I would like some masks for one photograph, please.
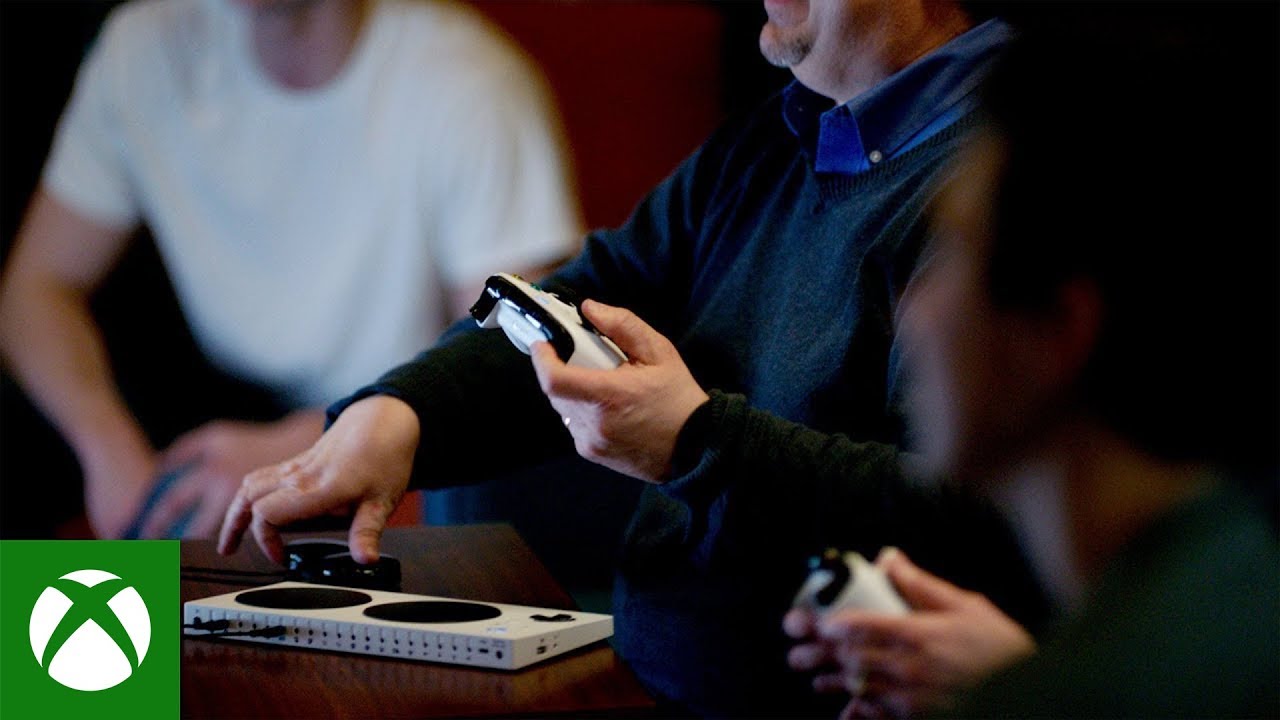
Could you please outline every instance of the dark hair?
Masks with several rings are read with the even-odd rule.
[[[1159,5],[1145,4],[1142,13],[1122,12],[1076,22],[1030,23],[985,87],[988,124],[1005,147],[1006,165],[994,200],[993,239],[988,278],[991,295],[997,304],[1035,310],[1051,308],[1065,280],[1085,277],[1100,289],[1104,307],[1103,328],[1081,384],[1082,400],[1105,421],[1146,450],[1166,459],[1204,461],[1251,473],[1274,473],[1280,439],[1280,311],[1277,207],[1278,203],[1276,5],[1233,6],[1215,11],[1199,6],[1161,18]]]

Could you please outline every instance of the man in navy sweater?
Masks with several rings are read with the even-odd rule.
[[[813,552],[830,543],[871,553],[885,543],[900,546],[929,569],[987,594],[1008,613],[1033,628],[1044,611],[1042,595],[1008,531],[984,506],[907,479],[898,463],[900,382],[892,323],[897,298],[913,271],[924,236],[931,189],[971,122],[974,88],[1010,32],[997,19],[976,25],[955,3],[768,0],[760,49],[771,62],[790,67],[798,80],[753,113],[730,121],[643,201],[623,228],[590,234],[583,253],[546,282],[627,310],[585,302],[583,313],[627,352],[632,362],[609,374],[579,375],[537,350],[538,377],[502,334],[456,325],[437,345],[331,408],[332,425],[316,446],[291,461],[250,474],[228,513],[219,548],[230,553],[248,528],[271,557],[281,558],[280,527],[303,518],[354,508],[349,542],[357,559],[373,560],[386,518],[406,489],[477,480],[573,452],[647,482],[622,551],[615,590],[616,645],[651,691],[679,711],[731,716],[829,712],[839,705],[817,702],[806,678],[788,672],[780,620]],[[842,476],[803,472],[755,475],[750,463],[720,462],[725,452],[765,452],[792,437],[826,438],[839,433],[861,444]]]

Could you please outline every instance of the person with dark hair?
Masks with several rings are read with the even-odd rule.
[[[797,80],[757,110],[731,120],[642,202],[623,228],[590,234],[584,251],[544,285],[598,300],[581,305],[586,317],[627,352],[631,362],[608,373],[563,365],[546,347],[534,348],[536,374],[502,334],[458,326],[427,352],[332,408],[333,422],[317,445],[292,460],[249,475],[226,517],[220,548],[231,553],[248,529],[270,556],[280,557],[280,527],[302,518],[354,509],[349,541],[357,559],[375,559],[384,520],[407,486],[478,480],[574,452],[647,483],[625,540],[615,587],[616,646],[649,689],[677,712],[724,716],[831,714],[837,707],[785,667],[787,641],[777,623],[804,577],[807,557],[831,543],[872,550],[892,542],[990,594],[1005,611],[1032,625],[1044,614],[1043,595],[1007,528],[986,506],[914,491],[899,469],[898,363],[891,323],[898,296],[916,266],[935,180],[973,120],[976,84],[1008,37],[1008,26],[995,20],[975,25],[956,3],[769,0],[759,46],[768,60],[791,69]],[[818,479],[803,466],[774,471],[764,459],[789,438],[828,438],[843,432],[859,444],[841,475]],[[846,521],[850,506],[866,521],[853,528]]]
[[[847,716],[881,716],[943,709],[964,717],[1274,717],[1280,714],[1280,541],[1262,498],[1273,497],[1277,446],[1277,304],[1278,254],[1275,84],[1244,94],[1220,80],[1240,56],[1219,37],[1183,28],[1177,33],[1126,34],[1123,41],[1073,33],[1027,34],[1003,59],[987,88],[988,121],[961,157],[935,208],[935,247],[903,297],[898,322],[911,381],[907,413],[922,469],[992,494],[1011,517],[1060,611],[1052,629],[1036,643],[986,600],[920,569],[898,552],[880,564],[916,611],[904,617],[849,609],[820,618],[795,610],[785,624],[803,642],[793,652],[793,665],[806,671],[833,661],[822,682],[858,690]],[[1217,154],[1187,147],[1188,138],[1232,138],[1239,147]]]

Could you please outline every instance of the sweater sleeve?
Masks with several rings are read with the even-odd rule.
[[[904,480],[895,446],[873,442],[855,442],[843,435],[822,433],[749,406],[744,396],[711,390],[711,400],[697,409],[680,432],[673,460],[673,478],[662,487],[662,492],[690,509],[690,516],[708,518],[709,526],[696,529],[685,537],[689,543],[713,542],[727,534],[714,524],[736,522],[738,517],[781,518],[803,518],[802,523],[788,529],[787,543],[816,550],[837,540],[838,528],[848,521],[847,514],[838,508],[879,506]],[[706,556],[715,555],[716,549],[707,547]]]
[[[1006,522],[987,501],[972,494],[914,476],[898,447],[878,442],[857,442],[843,435],[822,433],[749,406],[743,396],[711,391],[711,400],[694,412],[678,438],[671,479],[660,492],[687,511],[675,515],[689,518],[682,538],[688,553],[707,566],[745,561],[751,563],[814,554],[829,546],[858,551],[872,559],[882,546],[894,545],[904,550],[917,564],[963,587],[981,591],[1025,625],[1037,629],[1045,621],[1046,599]]]

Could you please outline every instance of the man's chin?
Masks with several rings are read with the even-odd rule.
[[[762,29],[759,40],[759,46],[761,53],[767,62],[777,67],[784,68],[792,68],[802,62],[809,54],[812,49],[812,43],[810,39],[795,32],[789,33],[771,22],[767,22]]]

